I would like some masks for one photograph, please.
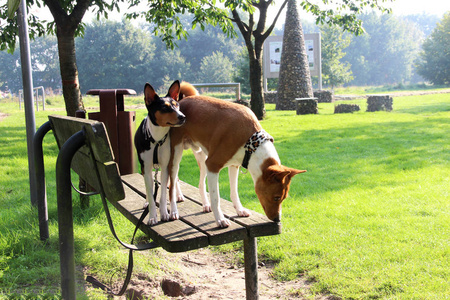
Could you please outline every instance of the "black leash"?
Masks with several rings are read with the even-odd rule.
[[[125,243],[121,242],[116,235],[114,231],[113,234],[119,241],[122,245],[129,249],[129,253],[128,266],[127,273],[124,281],[122,287],[118,293],[113,293],[112,289],[103,284],[95,278],[91,276],[86,276],[86,281],[94,285],[94,286],[103,290],[109,294],[116,296],[122,296],[126,292],[129,282],[130,282],[134,264],[133,253],[134,250],[140,251],[144,250],[151,249],[158,247],[158,245],[154,242],[143,245],[133,246],[132,248],[128,248]],[[134,243],[134,239],[138,229],[149,212],[148,207],[148,203],[144,209],[143,213],[138,221],[131,240],[131,244]],[[109,220],[109,210],[107,213]]]
[[[130,244],[125,243],[120,240],[117,235],[114,228],[107,203],[103,193],[101,193],[102,201],[110,229],[113,235],[120,244],[129,250],[129,255],[127,273],[121,289],[118,293],[114,293],[112,289],[103,284],[95,278],[91,276],[86,276],[86,281],[92,284],[96,287],[101,289],[111,295],[118,296],[122,296],[126,292],[129,282],[130,282],[134,264],[133,255],[133,250],[140,251],[151,249],[159,247],[155,242],[139,245],[133,245],[136,233],[141,225],[142,225],[145,218],[149,214],[148,204],[147,202],[145,206],[143,212],[136,225]],[[156,143],[153,155],[153,162],[155,170],[154,181],[154,191],[153,198],[155,202],[159,187],[159,183],[157,180],[157,176],[159,168],[158,153],[159,148],[166,140],[168,134],[166,134],[163,139]]]
[[[157,181],[157,175],[160,168],[159,166],[159,162],[158,155],[159,147],[165,142],[168,135],[168,133],[167,133],[162,140],[161,140],[155,144],[155,146],[153,154],[153,168],[155,169],[154,182],[154,193],[153,198],[155,202],[158,191],[160,183]]]
[[[159,147],[164,144],[167,138],[169,133],[167,133],[161,140],[156,143],[156,141],[152,138],[154,137],[150,137],[153,141],[151,142],[155,143],[155,146],[153,154],[153,168],[155,169],[154,180],[154,191],[153,198],[155,202],[156,200],[156,199],[158,191],[160,185],[157,179],[157,175],[160,168],[159,163],[158,155]]]

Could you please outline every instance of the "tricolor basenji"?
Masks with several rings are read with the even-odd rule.
[[[145,182],[146,192],[146,199],[149,204],[149,217],[148,224],[153,225],[157,223],[157,210],[155,200],[153,197],[153,185],[154,183],[152,173],[153,168],[161,167],[161,179],[160,216],[161,221],[167,221],[179,218],[176,203],[171,203],[170,216],[167,210],[167,202],[166,191],[168,183],[168,166],[170,155],[170,138],[169,131],[171,127],[175,127],[183,125],[185,121],[185,115],[180,112],[178,100],[180,91],[180,85],[179,81],[175,81],[169,89],[168,94],[164,97],[159,97],[156,93],[151,85],[147,83],[144,89],[144,94],[145,104],[149,114],[144,118],[136,132],[134,141]]]
[[[245,106],[214,98],[198,95],[197,91],[190,84],[183,82],[181,88],[180,101],[180,111],[187,117],[184,126],[170,129],[171,143],[171,156],[169,164],[170,182],[177,182],[179,167],[183,149],[188,147],[192,148],[200,168],[200,178],[199,189],[201,193],[204,212],[213,211],[217,225],[221,227],[228,227],[231,223],[224,217],[219,204],[220,198],[218,184],[219,171],[226,166],[229,170],[230,196],[238,216],[250,216],[249,211],[242,207],[238,194],[237,184],[239,167],[242,166],[248,169],[253,179],[256,193],[267,217],[272,221],[279,222],[281,217],[281,204],[288,195],[290,183],[293,176],[307,171],[289,168],[280,164],[280,160],[273,143],[273,138],[264,131],[253,112]],[[171,184],[170,189],[171,203],[178,200],[176,185]],[[208,186],[211,202],[206,198],[205,174],[208,178]]]

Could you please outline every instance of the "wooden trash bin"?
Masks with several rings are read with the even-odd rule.
[[[92,95],[99,95],[100,105],[100,112],[88,112],[88,118],[92,120],[96,120],[104,123],[107,129],[115,160],[118,164],[121,175],[131,174],[137,172],[137,166],[133,141],[136,128],[136,115],[135,111],[124,111],[124,95],[136,95],[135,91],[131,89],[91,89],[86,93]]]

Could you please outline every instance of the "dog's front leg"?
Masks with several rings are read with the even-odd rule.
[[[152,167],[150,164],[146,164],[144,167],[144,178],[146,190],[146,199],[149,205],[149,216],[148,225],[153,225],[157,224],[157,210],[156,206],[155,199],[153,199],[153,184],[154,184],[152,171]]]
[[[209,171],[207,172],[208,180],[208,185],[211,202],[212,211],[213,211],[217,225],[222,228],[231,226],[230,225],[230,220],[226,219],[221,210],[220,205],[219,185],[218,182],[219,177],[219,173],[214,173]]]
[[[168,171],[166,166],[165,168],[163,163],[162,165],[161,172],[161,177],[160,196],[160,200],[159,204],[160,214],[161,221],[166,222],[164,221],[169,221],[173,212],[174,212],[172,207],[171,211],[171,215],[169,215],[167,208],[167,195],[168,175]],[[175,211],[177,218],[175,219],[178,219],[178,213],[176,207],[175,206]]]
[[[176,198],[169,197],[170,199],[170,215],[167,211],[167,189],[169,177],[169,172],[168,167],[163,167],[161,170],[161,189],[160,206],[161,220],[164,221],[175,220],[179,219],[179,215],[177,207],[177,203]],[[163,220],[163,213],[165,213],[164,218]],[[167,166],[168,164],[169,163],[165,164]],[[163,204],[164,202],[164,206],[163,208]]]
[[[238,179],[239,167],[237,166],[230,165],[228,168],[230,187],[230,197],[236,210],[237,215],[241,217],[246,217],[250,216],[250,211],[244,208],[241,203],[240,200],[238,193]]]

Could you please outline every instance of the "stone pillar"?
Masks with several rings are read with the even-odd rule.
[[[385,95],[379,94],[381,95],[368,95],[367,102],[367,112],[384,111],[392,111],[393,99],[390,95]]]
[[[316,90],[318,91],[314,91],[314,97],[317,98],[318,98],[318,103],[330,103],[334,102],[334,96],[333,91],[327,90]]]
[[[335,106],[334,114],[341,113],[353,113],[354,111],[358,111],[360,110],[360,106],[356,104],[339,104]]]
[[[318,109],[317,102],[318,104],[317,98],[298,98],[293,101],[295,103],[296,107],[296,114],[299,115],[312,114],[316,114],[318,113]]]
[[[287,7],[282,49],[279,78],[276,109],[279,110],[295,110],[296,106],[293,100],[297,98],[313,98],[313,93],[310,72],[302,27],[299,15],[299,4],[297,0],[289,0]]]

